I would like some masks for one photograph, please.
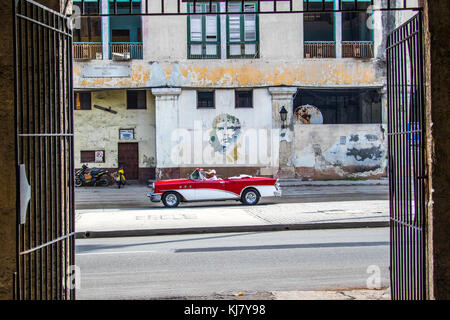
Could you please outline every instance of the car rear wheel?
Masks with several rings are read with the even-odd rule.
[[[258,192],[256,190],[252,189],[247,189],[249,190],[245,190],[241,198],[241,202],[246,205],[255,205],[259,202],[260,196]]]
[[[163,194],[162,200],[163,204],[167,207],[173,208],[178,206],[180,202],[180,197],[178,193],[174,192],[168,192]]]

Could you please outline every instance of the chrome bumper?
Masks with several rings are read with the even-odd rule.
[[[149,192],[148,194],[147,192],[147,197],[149,197],[152,202],[160,202],[161,200],[161,194],[157,193],[155,193]]]
[[[277,197],[281,197],[282,195],[282,191],[281,190],[278,190],[274,191],[274,196]]]

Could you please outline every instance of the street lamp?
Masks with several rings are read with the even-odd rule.
[[[284,129],[286,128],[285,122],[287,118],[287,114],[288,112],[283,105],[282,108],[279,113],[280,113],[280,116],[281,120],[283,123],[281,128]]]

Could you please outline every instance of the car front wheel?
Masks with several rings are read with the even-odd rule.
[[[241,198],[241,202],[246,205],[255,205],[259,202],[260,196],[258,192],[256,190],[252,189],[247,189],[249,190],[245,190]]]
[[[165,206],[170,208],[174,208],[178,206],[180,202],[180,197],[178,193],[174,192],[168,192],[164,194],[162,198],[162,201]]]

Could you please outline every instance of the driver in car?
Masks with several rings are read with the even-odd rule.
[[[210,170],[207,172],[206,173],[208,180],[218,180],[217,175],[216,177],[216,172],[213,168],[212,170]]]

